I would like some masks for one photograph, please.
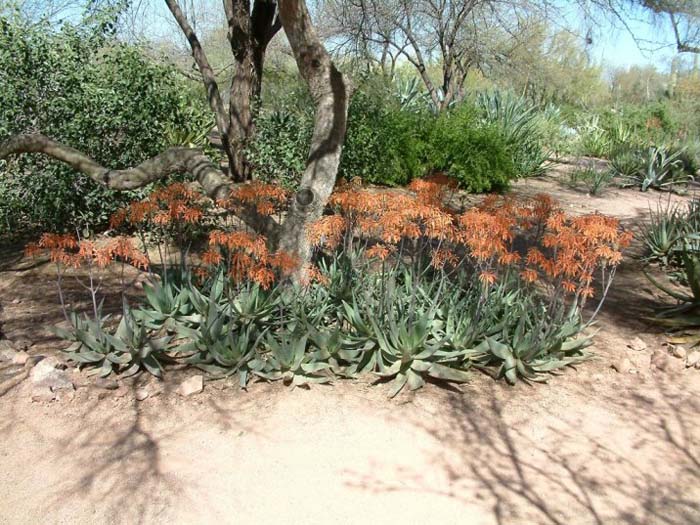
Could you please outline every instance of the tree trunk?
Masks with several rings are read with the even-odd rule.
[[[308,225],[320,217],[335,185],[346,129],[349,94],[342,74],[337,70],[328,53],[318,38],[312,25],[310,16],[304,0],[279,0],[280,17],[301,74],[307,83],[315,104],[315,122],[307,165],[299,187],[292,200],[289,213],[281,229],[279,247],[298,258],[302,264],[307,262],[311,255],[306,233]]]
[[[234,72],[230,88],[228,148],[232,153],[230,171],[239,181],[250,178],[251,170],[245,156],[245,151],[254,135],[254,108],[261,93],[264,59],[267,46],[280,27],[280,23],[275,23],[276,0],[255,0],[251,14],[249,0],[225,0],[224,5],[228,28],[227,34],[234,60]]]

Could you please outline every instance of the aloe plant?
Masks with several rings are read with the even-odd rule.
[[[140,324],[127,304],[124,300],[122,317],[114,335],[108,333],[104,326],[109,317],[105,316],[96,321],[81,317],[73,312],[70,316],[72,328],[69,330],[55,329],[56,333],[64,339],[73,341],[72,345],[65,350],[69,359],[78,363],[82,366],[94,367],[94,371],[104,378],[114,372],[123,374],[127,376],[135,374],[144,369],[159,378],[162,374],[162,366],[160,361],[171,339],[170,335],[153,339],[149,334],[147,328]]]
[[[308,335],[302,335],[293,332],[274,335],[267,333],[264,342],[267,352],[250,361],[249,366],[252,373],[261,378],[271,381],[282,381],[293,386],[307,386],[313,383],[329,383],[333,381],[333,376],[330,364],[322,361],[315,361],[307,351]]]
[[[380,327],[374,319],[371,320],[375,338],[378,342],[377,362],[376,369],[379,376],[393,379],[393,385],[388,396],[394,397],[405,387],[412,391],[424,386],[427,378],[460,383],[468,381],[469,377],[466,371],[454,368],[461,360],[463,351],[449,351],[441,340],[434,340],[433,318],[426,314],[412,323],[390,321],[388,325]]]
[[[193,315],[193,308],[190,298],[190,289],[185,286],[178,287],[174,281],[170,280],[165,282],[155,281],[144,286],[145,302],[139,309],[134,311],[134,316],[147,327],[154,330],[160,330],[161,328],[174,329],[178,321],[182,322],[187,320],[188,316]]]
[[[640,166],[637,170],[626,176],[623,185],[628,186],[638,186],[642,191],[646,191],[651,188],[656,189],[666,189],[675,185],[686,183],[691,177],[683,171],[681,159],[682,149],[669,154],[668,150],[661,146],[651,146],[641,158]]]

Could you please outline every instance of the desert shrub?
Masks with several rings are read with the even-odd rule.
[[[137,47],[116,42],[104,30],[104,26],[72,26],[64,23],[58,30],[47,23],[33,24],[14,17],[0,19],[0,107],[0,140],[14,133],[40,132],[82,151],[109,167],[133,166],[167,147],[166,131],[172,127],[187,128],[189,119],[184,109],[197,105],[199,99],[190,85],[171,68],[150,61]],[[0,164],[0,233],[36,227],[53,230],[72,229],[81,223],[101,228],[118,207],[144,192],[118,193],[105,188],[67,166],[40,156],[22,156]]]
[[[658,267],[673,285],[656,278],[649,273],[645,272],[652,284],[675,300],[679,304],[670,307],[662,308],[657,314],[657,321],[671,329],[683,329],[700,327],[700,259],[700,201],[696,198],[684,205],[672,204],[660,205],[656,211],[651,213],[651,221],[643,231],[642,237],[646,248],[645,259],[648,265]],[[696,333],[688,340],[694,345],[700,343],[700,336]]]
[[[602,115],[608,122],[608,128],[620,122],[632,131],[637,141],[643,144],[664,142],[667,138],[676,136],[680,130],[680,125],[669,101],[659,101],[651,103],[636,105],[626,105],[619,108],[613,114],[610,110]]]
[[[638,174],[644,170],[644,157],[642,151],[633,147],[626,147],[628,148],[618,147],[613,153],[610,158],[611,168],[615,174],[624,180],[633,180]]]
[[[161,224],[172,236],[157,237],[157,243],[174,242],[175,236],[196,226],[209,230],[207,246],[175,268],[154,274],[143,304],[124,314],[126,328],[108,331],[95,301],[90,323],[72,322],[64,337],[74,343],[67,350],[68,358],[106,374],[141,367],[155,374],[168,359],[180,360],[219,376],[237,375],[242,387],[255,378],[301,386],[371,372],[392,382],[390,395],[422,387],[428,380],[464,382],[471,367],[509,381],[545,381],[549,372],[585,359],[590,337],[584,335],[583,305],[592,298],[594,274],[600,276],[602,289],[607,291],[630,235],[622,232],[616,220],[599,215],[568,217],[546,195],[524,200],[493,196],[458,215],[442,207],[443,198],[456,187],[452,179],[437,177],[412,181],[410,192],[379,191],[350,184],[339,187],[330,200],[330,211],[307,231],[315,255],[301,278],[293,283],[287,279],[299,264],[289,254],[274,251],[258,233],[230,219],[244,212],[270,216],[284,210],[287,200],[284,189],[259,182],[234,189],[229,198],[217,203],[232,214],[207,217],[197,198],[180,185],[159,190],[158,197],[132,203],[116,215],[114,225]],[[99,268],[118,260],[157,269],[128,237],[97,242],[67,235],[44,236],[32,250],[46,251],[57,265],[59,281],[75,267]]]
[[[385,87],[368,81],[355,92],[349,107],[347,132],[339,169],[339,176],[348,180],[356,178],[375,184],[393,186],[406,184],[430,171],[442,171],[455,178],[465,190],[476,192],[504,189],[515,177],[538,170],[530,157],[512,153],[521,139],[507,136],[501,124],[482,121],[477,110],[467,102],[448,112],[435,116],[422,107],[402,107],[400,98]],[[313,115],[308,104],[300,108],[290,101],[288,107],[277,104],[274,110],[261,112],[256,123],[257,135],[249,151],[249,158],[254,164],[258,178],[292,187],[297,183],[305,167],[313,125]]]
[[[348,128],[340,166],[339,175],[349,180],[355,177],[359,177],[368,182],[386,185],[401,185],[423,175],[426,160],[422,157],[425,149],[425,127],[431,125],[433,117],[421,111],[411,111],[402,108],[396,101],[385,95],[360,91],[353,98],[349,107]]]
[[[545,124],[543,115],[536,107],[528,104],[525,99],[516,97],[508,92],[495,91],[480,93],[477,97],[477,107],[483,115],[486,121],[499,127],[512,154],[514,167],[519,177],[540,175],[544,173],[549,155],[544,143],[545,136],[544,131]],[[549,117],[554,118],[550,109]]]
[[[613,181],[615,173],[611,170],[601,170],[591,167],[581,167],[573,170],[570,174],[570,185],[575,188],[584,188],[589,194],[594,196],[601,194]]]
[[[255,170],[256,177],[263,181],[279,183],[286,187],[291,188],[297,185],[305,168],[313,129],[313,113],[309,105],[305,108],[298,108],[291,104],[270,110],[261,111],[256,120],[256,134],[247,152],[247,158]]]
[[[506,188],[518,175],[511,149],[499,125],[481,123],[476,109],[465,102],[452,111],[445,112],[436,118],[433,128],[429,132],[425,156],[427,166],[434,170],[445,173],[456,180],[462,188],[472,192],[498,191]]]

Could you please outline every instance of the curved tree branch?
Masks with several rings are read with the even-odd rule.
[[[208,158],[198,149],[175,147],[151,158],[134,167],[120,170],[114,170],[104,167],[83,153],[71,147],[62,144],[42,134],[15,135],[0,144],[0,161],[11,155],[26,153],[42,153],[67,164],[74,169],[87,175],[95,181],[115,190],[126,190],[139,188],[174,173],[188,172],[193,174],[208,196],[215,199],[226,196],[231,188],[231,182],[220,170],[216,169]]]

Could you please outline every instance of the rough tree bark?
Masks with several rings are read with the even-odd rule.
[[[314,30],[305,0],[279,0],[280,17],[301,75],[306,81],[315,104],[315,122],[307,165],[299,187],[292,200],[289,214],[282,226],[279,243],[280,248],[298,257],[299,261],[306,262],[310,256],[310,249],[306,236],[306,228],[313,221],[320,217],[335,185],[346,130],[349,95],[346,83]]]
[[[270,41],[282,26],[279,17],[275,16],[277,9],[277,0],[254,0],[252,11],[250,0],[224,0],[224,9],[228,26],[227,37],[230,44],[234,62],[234,72],[230,88],[230,96],[228,112],[226,111],[214,73],[198,38],[181,9],[177,0],[165,0],[166,4],[186,37],[205,86],[210,106],[215,116],[215,123],[221,139],[222,147],[227,157],[231,177],[236,181],[244,181],[250,177],[250,167],[245,158],[245,148],[254,134],[253,113],[254,100],[260,95],[265,52]]]
[[[17,135],[0,144],[0,161],[12,155],[26,153],[42,153],[67,164],[77,171],[84,173],[89,176],[96,182],[116,190],[126,190],[139,188],[172,174],[185,172],[193,174],[209,197],[217,199],[227,196],[232,182],[222,174],[200,150],[180,147],[171,148],[149,159],[134,167],[118,170],[114,170],[104,167],[83,153],[40,134],[29,134],[27,135]]]
[[[265,52],[271,39],[282,26],[276,15],[277,1],[255,0],[251,14],[250,0],[224,0],[224,7],[228,28],[227,35],[234,60],[234,72],[230,89],[229,118],[230,127],[228,135],[230,149],[236,152],[230,171],[244,180],[250,177],[250,167],[246,161],[244,151],[248,142],[254,134],[253,108],[261,91]]]

